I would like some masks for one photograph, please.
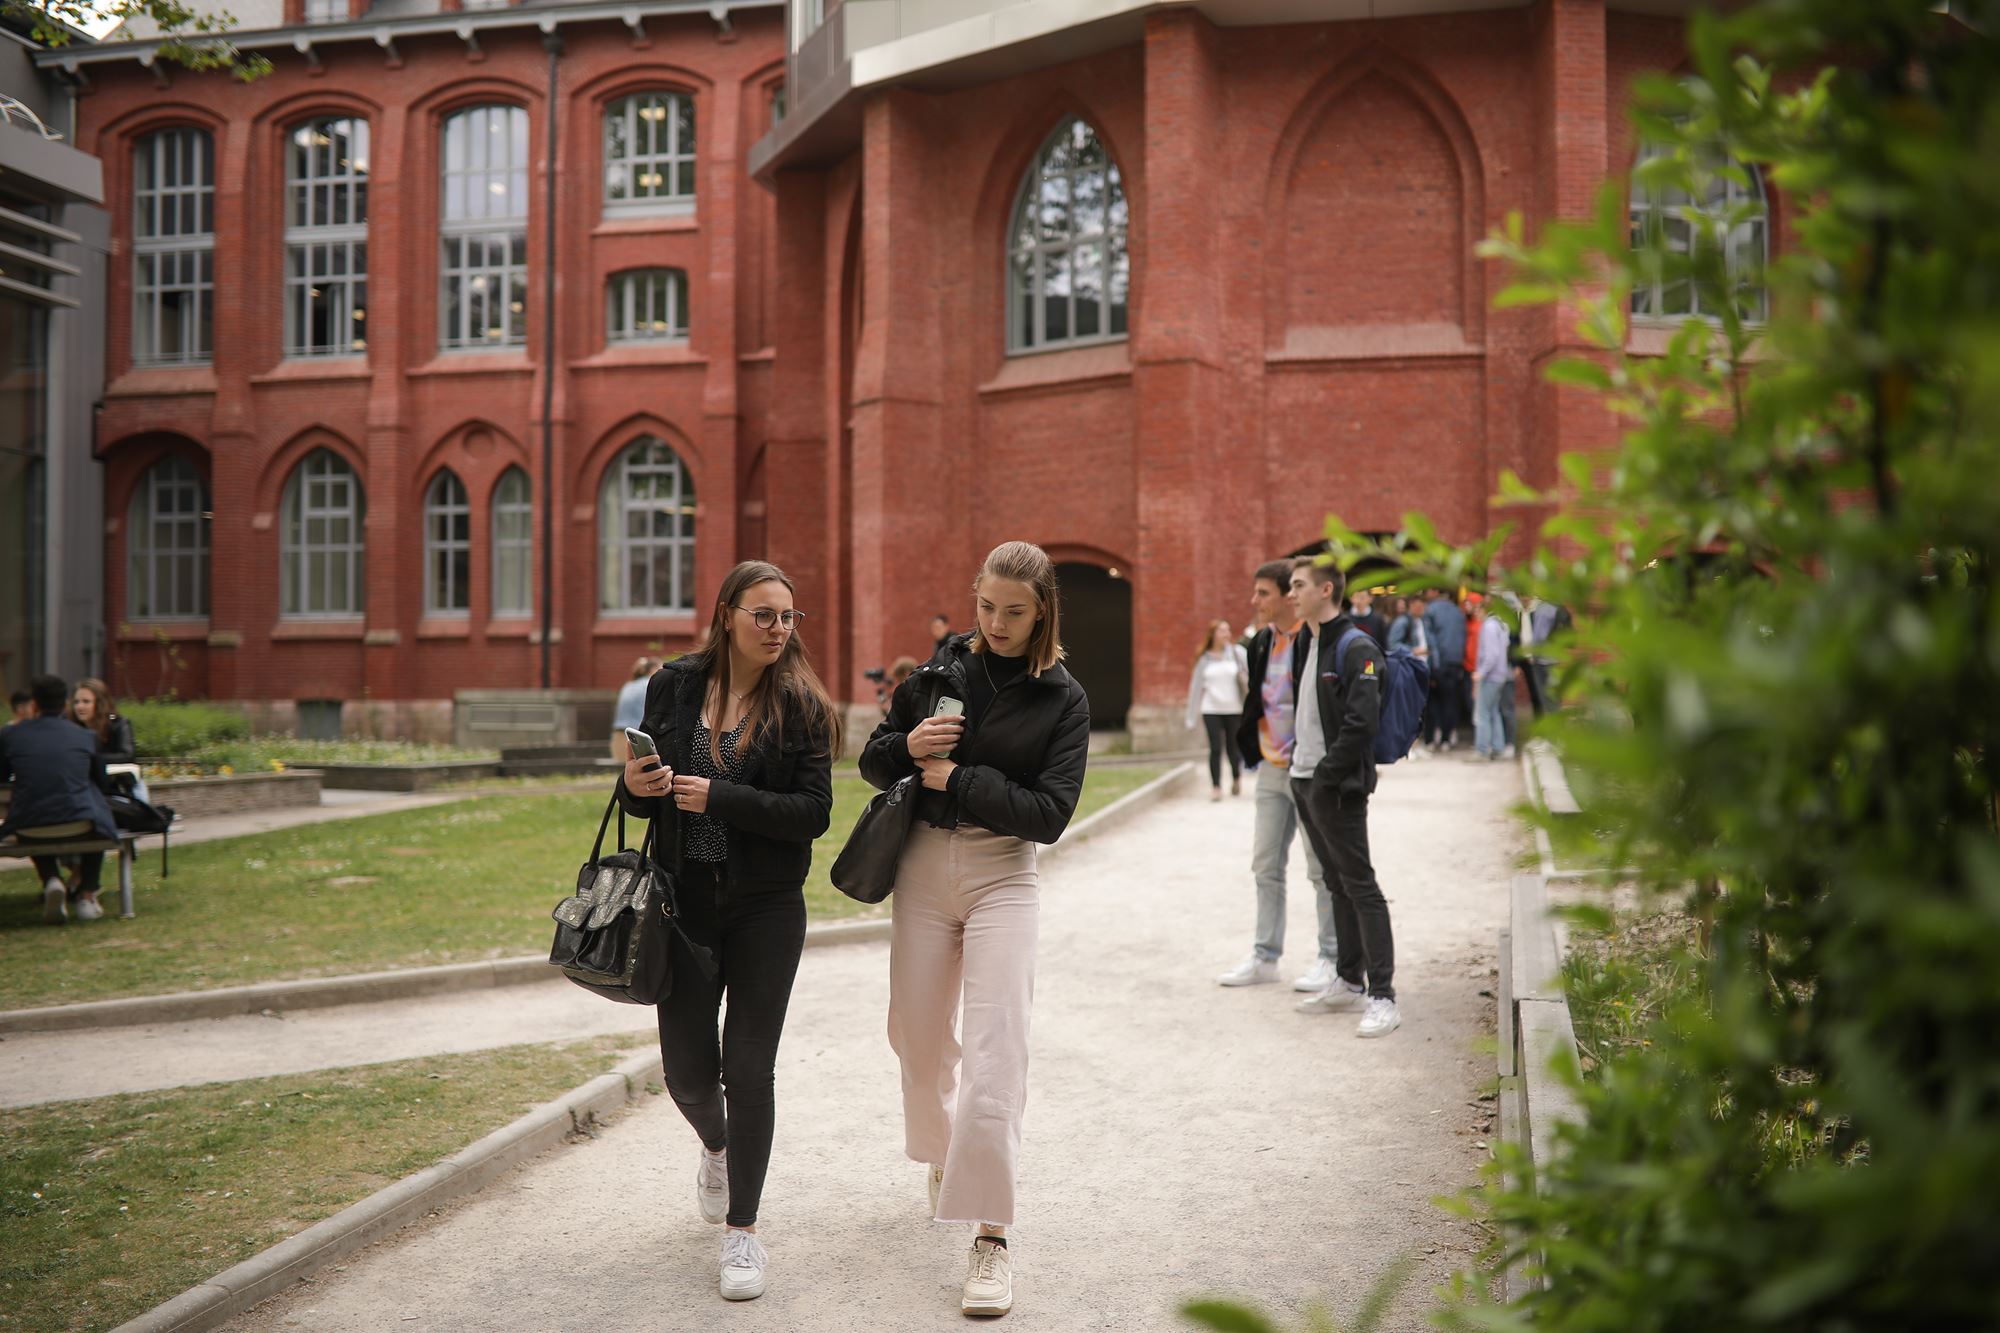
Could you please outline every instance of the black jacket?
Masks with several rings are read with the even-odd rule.
[[[1341,615],[1317,629],[1324,637],[1317,665],[1317,703],[1327,751],[1310,779],[1315,791],[1333,790],[1340,797],[1372,794],[1377,784],[1377,766],[1373,756],[1373,740],[1379,729],[1386,658],[1382,647],[1365,631],[1349,646],[1344,663],[1331,660],[1345,631],[1357,627],[1351,616]]]
[[[809,870],[812,843],[829,828],[832,800],[829,737],[811,734],[794,721],[778,745],[768,736],[746,738],[742,781],[711,779],[707,813],[727,827],[726,883],[768,886],[802,883]],[[649,681],[642,730],[652,737],[664,761],[677,773],[689,772],[693,736],[700,719],[707,682],[697,659],[682,658],[661,668]],[[677,868],[681,849],[679,809],[669,797],[637,797],[628,792],[621,774],[616,794],[623,809],[640,818],[657,819],[655,859]]]
[[[132,724],[121,715],[113,713],[109,719],[105,735],[96,741],[97,752],[106,764],[128,764],[136,762],[136,745]]]
[[[1247,652],[1249,664],[1248,687],[1237,737],[1239,751],[1246,768],[1255,768],[1261,761],[1261,744],[1260,727],[1264,707],[1262,691],[1274,635],[1272,627],[1267,626],[1252,637]],[[1310,634],[1300,633],[1293,641],[1289,665],[1295,700],[1310,643]]]
[[[1002,685],[982,720],[969,724],[951,758],[959,765],[949,793],[924,791],[919,797],[918,814],[938,827],[956,828],[960,821],[1033,842],[1052,844],[1061,836],[1074,811],[1085,774],[1089,734],[1089,713],[1086,692],[1059,662],[1038,676],[1029,673]],[[953,635],[933,659],[904,682],[892,697],[889,714],[873,733],[860,758],[861,776],[881,790],[918,771],[908,749],[907,735],[933,712],[941,695],[967,700],[967,670],[978,668],[970,647],[971,633]]]
[[[92,731],[62,717],[38,717],[0,729],[0,781],[14,781],[15,787],[5,822],[0,824],[0,837],[15,829],[49,826],[78,821],[89,821],[100,838],[116,837],[114,818],[102,789],[105,778],[104,758],[96,751],[96,737]]]

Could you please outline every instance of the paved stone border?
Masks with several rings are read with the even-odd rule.
[[[642,1094],[648,1081],[664,1084],[659,1053],[655,1050],[627,1058],[610,1071],[541,1106],[434,1165],[390,1185],[338,1213],[224,1271],[119,1327],[116,1333],[199,1333],[216,1327],[385,1236],[486,1185],[501,1174],[615,1113]]]
[[[544,956],[531,955],[493,960],[219,988],[212,990],[0,1011],[0,1034],[143,1025],[360,1003],[560,980]],[[1058,844],[1040,850],[1044,859],[1123,822],[1194,779],[1198,765],[1185,762],[1073,825]],[[861,920],[824,922],[807,928],[808,948],[888,938],[890,923],[886,915]]]

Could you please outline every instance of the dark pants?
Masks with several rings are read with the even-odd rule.
[[[1235,730],[1240,721],[1240,715],[1207,713],[1203,715],[1208,745],[1208,763],[1212,786],[1220,788],[1221,782],[1221,763],[1226,754],[1232,780],[1239,780],[1242,761],[1235,735]]]
[[[1324,870],[1333,905],[1337,937],[1336,971],[1342,980],[1354,985],[1366,984],[1370,996],[1393,999],[1393,940],[1388,906],[1376,880],[1369,853],[1367,826],[1368,797],[1352,795],[1340,801],[1330,786],[1317,786],[1310,780],[1292,779],[1301,824]]]
[[[105,852],[81,853],[75,858],[80,866],[80,878],[69,894],[74,898],[86,893],[95,893],[99,891]],[[33,856],[31,859],[37,875],[43,881],[60,877],[60,863],[55,856]],[[33,839],[24,834],[20,840],[30,844]]]
[[[672,990],[657,1007],[666,1087],[687,1120],[711,1152],[727,1147],[729,1175],[728,1225],[746,1227],[755,1224],[774,1139],[775,1057],[805,937],[806,911],[799,884],[721,891],[722,866],[688,862],[679,898],[684,924],[692,939],[714,950],[719,971],[713,980],[703,975],[683,945],[675,942]],[[729,1001],[718,1044],[717,1013],[724,992]]]
[[[1438,667],[1434,677],[1434,689],[1431,699],[1439,745],[1450,746],[1465,714],[1462,696],[1466,686],[1467,674],[1461,665],[1448,663]]]

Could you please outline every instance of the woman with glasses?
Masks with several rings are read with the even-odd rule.
[[[809,662],[791,580],[772,563],[740,563],[724,580],[703,647],[662,667],[649,683],[642,728],[654,741],[659,756],[633,756],[617,787],[620,803],[630,814],[656,820],[655,857],[676,874],[679,910],[689,937],[712,950],[719,969],[710,979],[677,943],[671,992],[658,1004],[658,1023],[667,1089],[702,1142],[694,1179],[697,1208],[706,1222],[725,1223],[718,1287],[725,1300],[751,1300],[765,1291],[766,1251],[754,1232],[773,1140],[775,1058],[807,927],[802,889],[814,840],[827,830],[831,811],[831,757],[841,746],[837,711]],[[727,1014],[718,1037],[717,1013],[726,994]]]

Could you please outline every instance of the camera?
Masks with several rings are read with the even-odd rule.
[[[886,682],[887,669],[882,667],[863,669],[861,674],[869,681],[879,686]]]

